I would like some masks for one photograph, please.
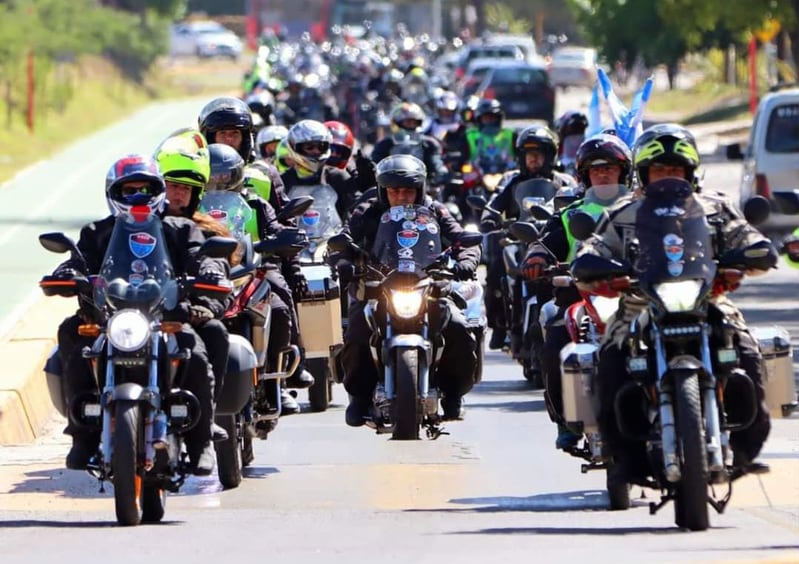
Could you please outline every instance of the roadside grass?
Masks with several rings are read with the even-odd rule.
[[[240,61],[187,59],[176,61],[163,60],[157,64],[141,85],[124,79],[116,69],[101,59],[86,59],[68,69],[62,69],[60,80],[72,80],[72,94],[60,110],[37,111],[32,134],[27,128],[23,109],[18,108],[10,113],[10,123],[5,102],[0,99],[0,184],[7,181],[24,168],[55,153],[75,140],[118,121],[135,110],[155,100],[199,96],[213,96],[237,93],[248,59],[245,55]]]
[[[717,121],[735,120],[750,117],[748,92],[745,88],[737,87],[717,82],[713,80],[705,79],[686,89],[654,93],[646,106],[645,115],[679,122],[688,125]]]

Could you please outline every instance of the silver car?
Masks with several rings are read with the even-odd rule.
[[[551,82],[558,87],[580,86],[589,88],[593,87],[597,78],[596,68],[597,64],[597,52],[594,48],[572,47],[561,47],[554,52],[549,66],[549,73]]]
[[[218,57],[227,57],[236,60],[241,56],[243,46],[241,41],[237,35],[217,22],[211,21],[193,21],[172,25],[170,39],[170,56],[195,56],[203,58]]]

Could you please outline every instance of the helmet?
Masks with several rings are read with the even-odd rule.
[[[636,141],[633,150],[633,160],[636,174],[641,185],[644,189],[649,182],[649,166],[655,162],[682,166],[686,167],[686,179],[693,184],[696,182],[695,172],[700,163],[699,154],[694,137],[687,129],[680,125],[672,123],[664,123],[652,126],[642,132]]]
[[[211,175],[206,190],[211,191],[241,191],[243,184],[245,163],[241,155],[231,147],[225,144],[213,143],[209,145]]]
[[[267,90],[263,90],[251,94],[246,98],[246,103],[252,113],[260,117],[264,124],[269,124],[273,121],[274,101],[274,96]]]
[[[473,123],[475,119],[475,113],[480,100],[481,99],[473,94],[463,101],[461,108],[460,114],[461,120],[465,123]]]
[[[571,110],[566,112],[555,122],[555,129],[560,138],[563,139],[567,136],[572,135],[584,135],[588,125],[588,118],[584,113],[577,111]]]
[[[531,174],[527,169],[525,157],[527,151],[534,150],[544,153],[545,161],[541,169],[542,174],[546,175],[550,172],[556,156],[559,140],[557,135],[547,127],[541,126],[532,126],[525,129],[518,135],[515,148],[517,160],[521,171],[524,175]]]
[[[289,158],[293,161],[292,166],[301,168],[313,174],[317,173],[331,155],[330,145],[332,141],[332,136],[328,128],[321,122],[314,120],[301,120],[290,128],[286,139]],[[321,151],[316,154],[308,154],[308,145],[312,143],[319,144]]]
[[[436,100],[435,104],[436,114],[439,122],[444,123],[454,123],[457,118],[456,112],[460,104],[458,97],[454,92],[448,91],[444,91]],[[448,112],[447,116],[442,116],[440,112]]]
[[[242,131],[242,142],[238,152],[246,162],[251,158],[252,145],[253,119],[248,105],[240,99],[232,97],[220,97],[211,101],[201,110],[198,120],[199,128],[210,144],[216,143],[216,132],[225,129],[236,129]]]
[[[323,123],[329,130],[332,136],[331,147],[331,155],[326,164],[341,169],[345,169],[354,149],[355,143],[355,139],[353,133],[347,125],[339,121],[328,121]]]
[[[270,125],[261,129],[258,133],[256,139],[256,146],[258,154],[261,158],[267,158],[270,156],[265,153],[265,145],[275,142],[279,142],[287,137],[288,133],[288,129],[284,126],[280,125]]]
[[[289,154],[289,149],[287,143],[287,138],[283,138],[278,144],[275,152],[274,163],[280,174],[282,174],[291,168],[292,168],[292,163]]]
[[[632,161],[632,155],[630,150],[624,142],[618,137],[604,133],[600,133],[585,140],[578,149],[576,155],[576,165],[578,180],[587,188],[591,186],[588,170],[591,164],[600,161],[609,164],[615,164],[621,167],[618,183],[628,185]]]
[[[504,118],[504,112],[501,103],[495,99],[481,99],[476,107],[475,116],[475,121],[477,125],[481,130],[487,127],[498,130],[502,126],[502,122]],[[481,122],[484,116],[495,116],[494,120],[485,125]]]
[[[385,206],[389,205],[386,191],[386,187],[413,187],[418,191],[415,203],[419,204],[423,201],[427,170],[423,162],[414,156],[405,154],[385,156],[377,165],[375,172],[378,194],[378,200]]]
[[[392,126],[396,129],[400,129],[412,132],[419,132],[426,117],[423,110],[418,104],[406,102],[403,102],[393,110],[391,118]],[[414,127],[406,127],[401,124],[407,120],[412,120],[417,123]]]
[[[189,205],[182,209],[185,217],[191,217],[196,210],[210,176],[210,159],[208,145],[204,137],[199,131],[188,128],[184,128],[175,132],[162,142],[156,150],[154,156],[165,181],[170,181],[192,186],[192,193]]]
[[[113,163],[106,174],[105,189],[107,203],[111,214],[116,216],[129,211],[135,206],[147,206],[151,212],[161,213],[164,209],[166,200],[164,179],[155,160],[148,156],[140,154],[127,154]],[[148,182],[148,188],[132,195],[125,195],[122,191],[123,185],[129,182],[141,182],[142,180]]]

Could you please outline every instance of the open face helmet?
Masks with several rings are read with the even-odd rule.
[[[203,135],[197,130],[187,128],[176,132],[162,142],[156,150],[154,155],[165,181],[183,184],[191,187],[191,198],[188,206],[182,209],[185,217],[191,217],[196,210],[210,176],[210,156],[207,143]]]
[[[293,125],[289,130],[286,140],[288,151],[288,156],[291,160],[294,167],[302,169],[311,174],[318,173],[331,155],[331,148],[332,136],[329,129],[321,122],[314,120],[301,120]]]
[[[254,123],[249,106],[244,101],[234,97],[220,97],[211,101],[201,110],[198,120],[199,128],[210,144],[216,143],[216,133],[221,130],[233,129],[242,131],[242,141],[237,151],[247,163],[251,158]]]
[[[256,139],[256,146],[258,154],[260,158],[271,159],[275,157],[277,146],[282,140],[286,138],[288,134],[288,130],[285,126],[279,125],[270,125],[261,129],[258,133]],[[270,154],[269,146],[274,143],[275,144]]]
[[[111,214],[117,216],[123,213],[130,212],[133,207],[146,206],[154,213],[161,213],[165,208],[166,199],[165,194],[165,182],[156,162],[152,157],[140,154],[128,154],[115,161],[107,171],[105,185],[106,200]],[[133,182],[137,183],[146,182],[147,184],[135,190],[129,189],[125,185]]]

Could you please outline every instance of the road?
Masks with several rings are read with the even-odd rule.
[[[602,473],[580,474],[578,461],[554,450],[555,429],[545,413],[541,392],[528,389],[518,367],[502,353],[487,352],[485,378],[467,398],[466,420],[446,425],[449,433],[435,441],[393,442],[366,429],[351,429],[344,425],[345,392],[337,384],[331,410],[283,418],[269,440],[255,443],[255,462],[239,489],[221,492],[215,478],[190,478],[179,494],[169,497],[164,526],[115,528],[112,487],[100,494],[98,484],[86,474],[62,469],[69,442],[60,432],[64,422],[54,416],[49,433],[31,445],[0,448],[0,557],[4,564],[57,560],[62,564],[78,563],[100,553],[118,562],[201,560],[232,562],[260,558],[335,562],[374,559],[384,562],[496,561],[589,562],[799,562],[799,417],[775,420],[762,459],[772,465],[772,474],[736,481],[731,503],[724,515],[711,515],[712,530],[699,534],[675,530],[671,505],[650,517],[646,504],[655,499],[651,490],[627,512],[607,512]],[[182,106],[148,110],[135,117],[141,133],[130,135],[123,124],[75,146],[71,150],[19,179],[20,185],[0,189],[4,222],[13,233],[0,240],[7,275],[2,278],[7,303],[18,303],[57,257],[36,249],[35,235],[42,230],[66,229],[74,233],[78,225],[103,213],[101,180],[109,163],[120,152],[152,148],[164,133],[187,123],[201,103],[191,101]],[[749,321],[761,325],[779,323],[790,329],[795,349],[799,350],[795,292],[796,271],[782,268],[758,279],[747,280],[737,295]],[[740,165],[712,161],[707,168],[707,188],[735,191]]]

